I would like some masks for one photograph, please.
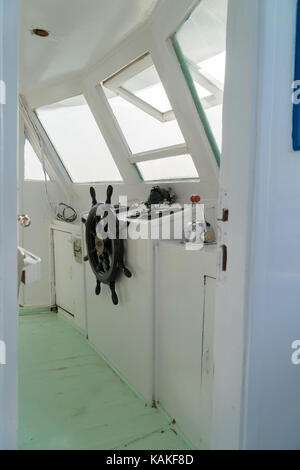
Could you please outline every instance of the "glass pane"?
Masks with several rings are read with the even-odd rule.
[[[157,181],[161,180],[182,179],[186,179],[199,178],[199,176],[192,159],[190,155],[185,155],[183,156],[173,157],[143,162],[138,164],[139,170],[145,182],[146,181]]]
[[[222,126],[223,96],[225,76],[226,58],[226,38],[227,12],[228,0],[203,0],[176,34],[175,38],[179,52],[180,57],[183,61],[188,79],[193,81],[194,87],[191,91],[199,95],[193,97],[200,102],[204,111],[206,119],[204,123],[213,147],[217,144],[216,152],[219,154],[222,149]],[[207,90],[203,94],[203,88]]]
[[[107,182],[122,181],[122,178],[112,156],[83,95],[77,97],[71,98],[52,105],[39,108],[37,112],[39,118],[64,164],[74,183],[102,182]]]
[[[154,150],[178,144],[181,144],[185,142],[177,121],[161,122],[119,96],[109,97],[112,94],[107,93],[108,99],[114,113],[124,135],[133,154]]]
[[[154,65],[153,65],[137,75],[126,82],[121,86],[125,89],[149,104],[163,113],[170,111],[172,108],[164,88]]]
[[[25,139],[24,156],[24,179],[26,180],[45,181],[45,175],[42,164],[35,152],[28,139]],[[46,172],[46,178],[49,182],[49,177]]]
[[[207,77],[208,75],[218,81],[221,86],[222,91],[224,88],[225,79],[226,61],[226,52],[224,51],[204,61],[203,61],[198,64],[200,72],[205,72]],[[224,47],[225,45],[226,38],[224,38]]]

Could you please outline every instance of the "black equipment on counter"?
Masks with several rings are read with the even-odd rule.
[[[172,201],[172,197],[169,191],[163,188],[158,186],[154,186],[151,190],[151,191],[150,195],[146,204],[148,207],[152,205],[163,204],[170,204],[174,201]]]

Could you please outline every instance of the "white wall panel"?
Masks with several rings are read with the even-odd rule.
[[[30,285],[22,286],[21,291],[20,302],[27,307],[50,306],[49,279],[49,255],[50,251],[49,230],[50,225],[54,217],[54,213],[49,204],[45,189],[45,182],[35,182],[25,181],[20,196],[20,204],[22,208],[22,212],[28,214],[33,222],[29,228],[19,228],[19,243],[27,250],[39,256],[42,260],[42,277],[40,281]],[[53,182],[48,182],[48,188],[50,201],[60,202],[64,202],[64,196],[61,192],[59,186]]]
[[[213,371],[211,323],[214,315],[215,280],[211,280],[210,289],[206,292],[206,276],[215,277],[217,264],[216,247],[206,247],[203,251],[193,252],[186,251],[184,245],[171,242],[163,242],[159,244],[158,256],[157,303],[156,322],[157,340],[156,338],[157,399],[167,412],[174,418],[185,435],[199,448],[209,448],[210,442],[211,411],[212,399],[212,384],[211,379]]]
[[[116,289],[119,299],[119,306],[113,306],[109,286],[102,285],[102,293],[98,298],[95,294],[96,280],[89,263],[85,263],[87,291],[87,311],[88,333],[89,340],[147,401],[151,404],[153,397],[153,285],[152,274],[153,252],[147,241],[141,240],[135,241],[129,240],[126,244],[125,264],[133,274],[132,278],[128,279],[121,274],[120,281],[116,285]]]
[[[56,304],[59,308],[63,309],[68,317],[72,319],[79,328],[84,331],[86,330],[85,288],[84,275],[84,268],[82,256],[78,256],[81,262],[75,259],[74,252],[74,244],[75,240],[81,240],[81,227],[76,225],[72,225],[62,222],[52,226],[53,245],[54,276]]]

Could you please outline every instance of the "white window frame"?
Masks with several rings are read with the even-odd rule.
[[[93,184],[97,185],[120,184],[124,184],[124,169],[122,172],[122,163],[120,160],[120,167],[113,153],[111,142],[108,144],[109,138],[105,129],[105,124],[104,121],[101,125],[99,111],[96,106],[102,107],[97,102],[97,96],[90,92],[95,90],[83,90],[83,88],[79,88],[76,92],[65,98],[56,98],[50,102],[46,101],[42,106],[37,106],[34,110],[30,111],[30,117],[35,121],[33,122],[37,125],[38,131],[42,130],[42,137],[45,138],[47,144],[51,144],[51,153],[55,160],[59,162],[61,168],[63,169],[64,177],[68,182],[78,186],[79,185],[89,185]],[[73,98],[79,96],[83,96],[87,103],[90,110],[103,137],[115,163],[122,177],[122,181],[90,181],[82,183],[74,181],[66,168],[64,164],[63,156],[58,153],[54,146],[37,114],[37,109],[43,106],[50,105]],[[94,100],[96,100],[96,105],[95,104]]]
[[[116,72],[122,70],[142,57],[149,54],[160,78],[171,104],[173,112],[186,142],[186,148],[175,146],[173,150],[173,157],[179,154],[187,154],[191,156],[200,178],[201,187],[205,188],[210,200],[217,200],[219,169],[213,152],[197,110],[191,93],[171,42],[171,37],[198,3],[198,0],[183,0],[172,8],[172,15],[168,12],[167,1],[159,5],[147,24],[136,29],[126,40],[107,56],[83,75],[74,76],[67,82],[35,91],[26,95],[29,105],[33,109],[81,94],[83,94],[93,114],[105,140],[119,169],[124,182],[119,184],[151,184],[150,182],[142,181],[136,168],[136,164],[144,155],[133,155],[109,104],[101,84],[109,78],[118,77]],[[157,149],[151,156],[150,152],[147,157],[154,159],[169,156],[169,149]],[[199,182],[199,179],[169,180],[173,184],[183,183],[186,187],[193,182]],[[163,119],[171,119],[171,116],[164,116]],[[133,94],[133,99],[136,105],[137,99]],[[156,117],[161,119],[160,115],[155,112]],[[151,109],[146,105],[147,111]]]
[[[202,106],[205,110],[219,105],[223,104],[224,92],[224,86],[219,82],[204,71],[198,70],[195,66],[190,60],[185,57],[185,60],[188,66],[193,79],[202,87],[213,94],[205,98],[201,98],[201,102]]]
[[[122,70],[118,72],[113,76],[107,79],[103,82],[103,86],[145,112],[159,121],[163,123],[176,120],[173,110],[170,110],[166,112],[162,112],[124,88],[122,85],[127,81],[149,68],[153,63],[150,53],[146,53],[135,61],[127,66]]]
[[[150,67],[153,63],[150,53],[146,53],[131,64],[107,79],[103,81],[103,86],[150,115],[162,123],[176,120],[176,119],[173,109],[163,113],[148,103],[138,97],[123,87],[124,83]],[[186,62],[189,66],[193,79],[202,87],[212,94],[211,96],[201,99],[202,105],[205,110],[223,103],[224,90],[224,86],[213,77],[204,71],[198,70],[192,62],[186,58]]]
[[[127,156],[130,168],[135,170],[134,165],[140,162],[187,154],[191,156],[200,178],[200,182],[211,188],[211,193],[217,195],[219,169],[202,123],[200,119],[191,94],[172,45],[170,38],[186,17],[187,10],[191,11],[198,1],[183,0],[178,10],[176,24],[173,15],[171,19],[164,17],[162,26],[158,9],[157,18],[153,18],[153,23],[147,32],[143,27],[143,34],[138,30],[129,40],[124,42],[121,50],[116,51],[116,55],[111,55],[92,71],[85,81],[86,89],[96,88],[103,107],[103,101],[107,101],[106,112],[106,124],[114,134]],[[128,79],[149,65],[149,55],[156,69],[170,101],[174,115],[183,134],[186,144],[156,150],[139,154],[132,154],[102,88],[101,84],[110,82],[111,90],[117,92],[124,98],[136,105],[160,120],[166,121],[166,116],[132,94],[126,91],[126,99],[124,92],[120,88],[121,83]],[[215,85],[210,82],[210,86],[217,93]],[[183,181],[187,183],[198,180],[194,179]],[[169,180],[173,183],[181,181],[175,180]],[[117,162],[117,156],[113,154]],[[180,88],[181,93],[177,94]],[[155,23],[155,33],[153,28]]]
[[[127,65],[122,69],[102,82],[102,86],[107,89],[118,95],[128,102],[145,112],[162,123],[164,123],[176,120],[175,112],[171,109],[164,113],[159,110],[127,90],[122,85],[129,80],[145,70],[154,64],[150,53],[147,52],[133,62]],[[184,143],[161,148],[136,154],[132,154],[130,150],[129,161],[132,164],[137,164],[143,162],[163,159],[178,156],[184,156],[190,153],[187,144]],[[119,130],[125,139],[122,131],[119,126]],[[192,177],[185,180],[196,180]]]
[[[24,132],[25,136],[29,141],[42,164],[44,164],[50,180],[58,181],[63,185],[67,185],[68,188],[72,182],[70,176],[65,168],[52,143],[48,136],[34,111],[30,110],[23,96],[20,96],[19,101],[19,108],[20,116],[24,124]],[[42,151],[44,155],[42,156]]]

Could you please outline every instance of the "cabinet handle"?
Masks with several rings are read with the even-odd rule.
[[[227,262],[228,258],[227,247],[228,246],[224,245],[220,248],[222,249],[222,271],[225,272],[227,271]]]
[[[222,216],[222,218],[217,220],[220,222],[224,222],[224,223],[229,221],[229,210],[227,209],[223,209]]]

